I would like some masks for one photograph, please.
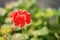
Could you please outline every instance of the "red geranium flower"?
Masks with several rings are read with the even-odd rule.
[[[17,10],[13,11],[10,15],[10,22],[12,22],[13,21],[15,25],[15,26],[19,26],[19,27],[23,28],[25,24],[29,24],[31,22],[30,13],[25,10]]]

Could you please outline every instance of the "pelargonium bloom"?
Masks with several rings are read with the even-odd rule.
[[[23,28],[25,24],[29,24],[31,22],[30,13],[25,10],[17,10],[13,11],[10,15],[10,22],[12,22],[13,21],[15,25],[16,26],[20,26],[18,27]]]

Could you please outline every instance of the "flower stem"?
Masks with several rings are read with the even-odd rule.
[[[11,28],[15,35],[14,36],[12,39],[13,40],[17,40],[15,39],[16,37],[16,33],[14,29],[12,28]]]
[[[24,34],[24,29],[22,29],[22,31],[24,39],[22,40],[25,40],[25,34],[24,36],[25,32]]]

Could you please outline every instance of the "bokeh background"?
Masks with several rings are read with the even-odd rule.
[[[31,24],[25,26],[24,29],[25,33],[24,34],[26,40],[60,40],[60,0],[0,0],[0,40],[23,40],[24,36],[23,38],[22,34],[23,36],[22,31],[19,27],[15,27],[13,23],[11,25],[9,21],[10,21],[9,16],[10,13],[14,10],[20,9],[24,9],[31,13],[31,16],[32,20]]]

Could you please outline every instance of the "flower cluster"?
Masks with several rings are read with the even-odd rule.
[[[12,22],[13,21],[15,25],[15,26],[19,26],[19,27],[23,28],[25,24],[29,24],[31,22],[30,13],[25,10],[17,10],[13,11],[10,15],[10,22]]]

